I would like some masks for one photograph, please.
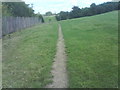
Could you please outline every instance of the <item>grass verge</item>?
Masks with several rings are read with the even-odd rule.
[[[94,16],[82,18],[69,20],[63,21],[60,22],[62,27],[63,32],[66,46],[66,50],[68,57],[67,66],[69,78],[69,87],[72,88],[109,88],[118,87],[118,13],[119,12],[116,11],[112,12]]]
[[[58,27],[56,23],[52,24],[43,24],[39,25],[23,30],[20,32],[12,33],[9,39],[6,35],[3,39],[3,76],[3,80],[2,85],[3,83],[3,88],[39,88],[44,87],[47,83],[52,82],[48,79],[51,77],[52,77],[50,73],[53,60],[56,51],[57,35],[57,31]]]

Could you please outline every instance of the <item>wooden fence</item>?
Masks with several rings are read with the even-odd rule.
[[[2,36],[15,32],[21,30],[32,26],[36,24],[42,23],[41,19],[40,19],[37,17],[2,17]]]

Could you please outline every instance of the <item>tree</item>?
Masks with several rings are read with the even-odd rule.
[[[16,16],[21,17],[38,17],[40,21],[41,19],[43,23],[44,21],[44,20],[41,14],[40,13],[36,14],[34,12],[33,8],[33,4],[31,4],[31,7],[29,4],[25,4],[25,2],[3,2],[2,5],[2,15],[5,16],[13,16],[18,17]]]
[[[65,20],[69,18],[69,12],[67,12],[61,11],[57,16],[56,14],[56,18],[59,22],[59,20]]]
[[[91,4],[89,8],[88,7],[80,9],[78,6],[74,6],[72,9],[72,11],[68,12],[61,11],[61,12],[56,15],[56,19],[59,21],[60,20],[65,20],[69,18],[70,19],[74,18],[78,18],[82,17],[95,15],[104,13],[109,12],[115,10],[120,10],[120,1],[118,2],[108,2],[97,5],[94,3]]]
[[[63,20],[68,19],[68,12],[61,11],[60,14],[60,19]]]
[[[9,11],[7,7],[3,2],[2,7],[2,15],[5,16],[11,16],[12,15],[10,11]],[[1,6],[0,5],[0,7],[1,7]]]
[[[96,7],[97,7],[95,3],[92,3],[90,6],[90,7],[92,14],[93,15],[97,14],[97,10]]]
[[[45,15],[47,16],[51,16],[52,14],[52,12],[48,11],[48,13],[47,11]]]
[[[70,18],[77,18],[83,16],[81,14],[81,10],[78,6],[74,6],[72,9],[72,11],[70,13]]]
[[[40,21],[41,19],[43,24],[44,22],[43,16],[39,13],[36,14],[36,15],[39,19]]]
[[[31,6],[30,8],[29,5],[25,4],[25,2],[3,2],[3,5],[5,5],[7,9],[11,14],[12,16],[16,16],[23,17],[23,16],[26,17],[31,17],[35,15],[34,12],[34,11]],[[4,11],[3,9],[2,11]]]
[[[82,16],[82,17],[87,16],[91,16],[92,14],[90,10],[90,8],[85,7],[87,8],[82,8],[81,12]]]
[[[118,3],[118,8],[120,11],[120,0]]]

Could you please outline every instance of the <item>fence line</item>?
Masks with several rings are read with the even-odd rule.
[[[2,36],[15,32],[20,30],[23,29],[30,27],[36,24],[42,23],[41,19],[40,19],[37,17],[2,17]]]

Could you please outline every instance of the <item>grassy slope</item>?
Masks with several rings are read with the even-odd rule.
[[[9,87],[16,88],[22,88],[27,87],[38,88],[45,86],[48,82],[52,82],[47,79],[51,77],[50,71],[51,69],[51,67],[56,50],[57,32],[57,28],[58,30],[57,24],[53,23],[55,24],[44,24],[40,25],[24,30],[23,30],[20,32],[13,33],[11,36],[11,39],[8,39],[8,37],[4,37],[3,42],[3,87],[11,88]]]
[[[118,55],[117,51],[118,51],[118,27],[118,19],[117,17],[118,13],[119,12],[116,11],[112,12],[100,15],[89,17],[64,21],[59,22],[61,23],[65,41],[66,47],[67,48],[68,60],[67,64],[69,79],[69,87],[71,88],[80,87],[96,87],[117,87],[118,82],[118,58],[117,54]]]
[[[45,21],[45,23],[49,23],[49,19],[51,19],[51,22],[55,22],[56,20],[55,16],[45,16],[43,17]]]

